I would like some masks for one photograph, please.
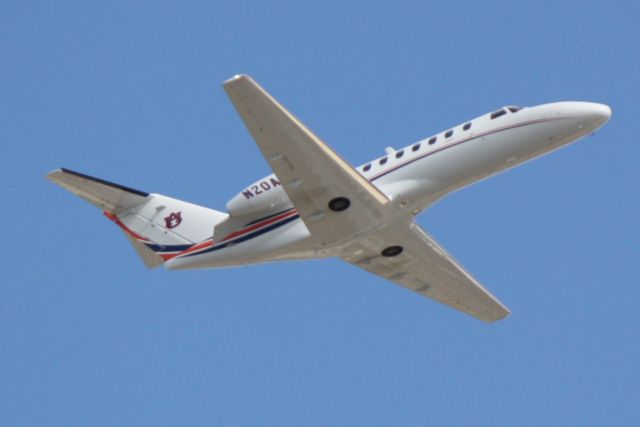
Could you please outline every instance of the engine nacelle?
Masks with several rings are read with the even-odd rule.
[[[262,214],[266,215],[286,209],[292,206],[281,184],[274,173],[254,183],[231,199],[226,205],[228,211],[230,215],[235,217],[256,214]]]

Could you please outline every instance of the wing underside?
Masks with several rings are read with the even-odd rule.
[[[416,224],[397,223],[380,231],[372,233],[350,245],[346,246],[341,257],[346,261],[413,291],[487,322],[499,320],[509,315],[510,311],[480,284],[431,237]],[[398,246],[402,248],[402,252],[395,256],[387,257],[381,255],[382,251],[391,246]]]
[[[335,244],[380,223],[388,212],[388,199],[380,190],[368,181],[326,144],[249,77],[242,75],[233,78],[224,83],[225,90],[268,163],[281,182],[287,195],[298,211],[302,220],[314,236],[321,236],[324,244]],[[351,206],[346,210],[336,213],[329,208],[329,203],[336,198],[347,198]]]

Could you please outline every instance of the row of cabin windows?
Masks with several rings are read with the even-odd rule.
[[[511,106],[494,111],[490,116],[492,120],[501,116],[507,113],[506,109],[508,109],[511,113],[515,113],[524,107]],[[419,150],[421,146],[421,143],[416,143],[411,147],[411,151],[415,152]],[[444,132],[444,137],[448,138],[452,137],[454,131],[452,129]],[[428,145],[434,145],[437,141],[437,136],[433,136],[428,141]],[[462,126],[462,130],[466,131],[470,129],[473,123],[469,122]],[[401,158],[404,154],[404,149],[395,153],[395,158],[397,159]],[[389,157],[384,157],[378,161],[379,165],[383,165],[387,163]],[[370,170],[373,164],[369,163],[363,167],[363,171],[366,172]]]
[[[421,143],[416,143],[411,147],[411,151],[415,152],[419,150],[421,146]],[[396,152],[394,158],[398,159],[404,156],[404,149]],[[428,140],[428,144],[431,145],[435,144],[437,141],[437,136],[433,136]],[[388,159],[386,156],[378,161],[379,165],[383,165],[387,163]],[[369,163],[363,167],[363,171],[366,172],[370,170],[373,164]],[[450,130],[444,133],[445,138],[450,138],[453,134],[453,130]],[[464,124],[463,126],[463,130],[469,130],[471,127],[471,122]]]

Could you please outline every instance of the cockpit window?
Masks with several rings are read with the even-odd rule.
[[[414,151],[414,152],[419,150],[420,148],[420,143],[418,143],[412,146],[412,151]]]
[[[429,139],[428,144],[431,145],[435,144],[437,140],[437,137],[434,136]]]
[[[501,116],[507,113],[505,109],[501,109],[496,111],[495,111],[490,115],[490,119],[492,119],[492,120]]]
[[[379,160],[379,164],[382,165],[386,164],[388,159],[389,158],[385,157]]]
[[[401,151],[396,152],[395,157],[397,158],[401,158],[403,156],[404,152],[404,150],[399,150]]]
[[[446,138],[450,138],[453,134],[453,130],[448,130],[448,131],[444,133],[446,134],[444,134]]]
[[[363,167],[363,171],[366,172],[370,170],[371,168],[371,164],[368,164]]]
[[[469,122],[465,124],[464,123],[463,130],[465,130],[465,131],[471,128],[471,122]]]
[[[511,113],[515,113],[524,108],[520,106],[509,106],[508,109]]]

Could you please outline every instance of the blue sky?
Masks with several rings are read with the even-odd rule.
[[[638,51],[640,7],[636,2],[334,2],[247,3],[231,2],[45,2],[5,1],[0,4],[0,55],[2,67],[0,117],[3,139],[0,150],[2,284],[0,298],[0,425],[452,425],[637,425],[640,385],[638,177]],[[488,326],[335,260],[272,264],[235,269],[181,272],[145,269],[120,232],[93,207],[44,180],[45,173],[62,166],[142,189],[221,209],[245,185],[271,172],[219,85],[236,73],[249,73],[354,165],[381,155],[385,146],[403,146],[505,104],[531,105],[560,100],[597,101],[613,106],[613,119],[593,137],[451,195],[418,218],[421,224],[514,311],[508,319]]]

